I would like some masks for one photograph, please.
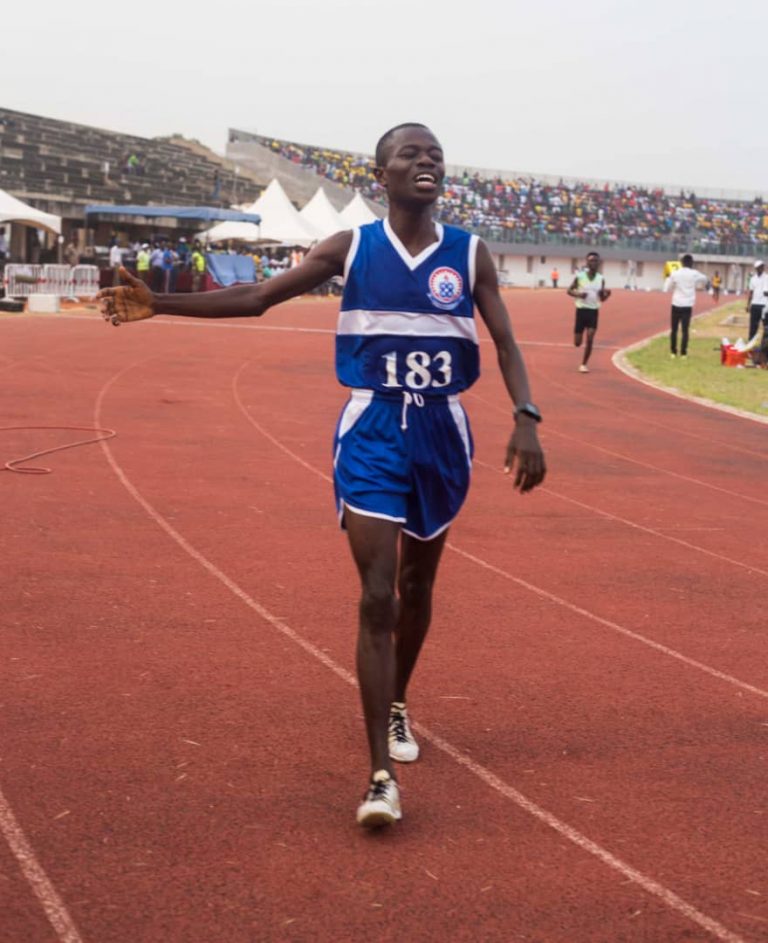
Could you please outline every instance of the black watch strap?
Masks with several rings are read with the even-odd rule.
[[[537,422],[542,422],[542,416],[540,410],[532,403],[526,402],[519,405],[515,408],[514,415],[515,419],[517,419],[518,415],[522,413],[531,417]]]

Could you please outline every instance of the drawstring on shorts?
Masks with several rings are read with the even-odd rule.
[[[400,430],[408,430],[407,416],[408,406],[414,405],[420,408],[425,406],[425,400],[422,394],[417,392],[411,393],[408,391],[403,391],[403,401]]]

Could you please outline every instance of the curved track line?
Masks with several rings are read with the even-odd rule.
[[[708,482],[649,463],[636,459],[632,457],[575,437],[549,427],[546,433],[592,449],[605,454],[656,472],[660,473],[746,501],[768,507],[768,501],[759,499],[712,484]],[[497,404],[474,393],[469,392],[465,395],[503,414],[509,419],[509,410],[501,407]]]
[[[720,445],[732,452],[738,452],[756,457],[768,461],[768,453],[762,453],[739,445],[731,441],[727,442],[664,423],[630,411],[612,406],[612,412],[628,417],[634,421],[639,421],[652,426],[672,432],[679,436],[687,436],[707,443]],[[592,398],[561,383],[554,379],[550,375],[528,364],[528,372],[539,377],[545,382],[563,391],[571,400],[575,397],[586,403],[596,406],[601,410],[605,410],[605,402]]]
[[[710,409],[716,410],[748,420],[768,425],[768,417],[753,413],[744,409],[696,395],[685,393],[676,388],[668,386],[652,379],[644,374],[630,363],[627,355],[632,352],[645,346],[659,335],[655,336],[616,351],[612,357],[612,362],[616,369],[637,382],[676,398],[696,403]]]
[[[41,904],[61,943],[84,943],[65,905],[37,859],[33,850],[4,795],[0,789],[0,830],[5,838],[24,875]]]
[[[768,691],[764,690],[687,656],[652,639],[591,612],[507,572],[463,550],[447,540],[446,548],[485,569],[513,582],[540,597],[636,641],[720,680],[725,681],[739,688],[767,699]],[[305,461],[268,432],[248,413],[237,391],[237,381],[248,363],[242,365],[234,377],[232,383],[234,397],[245,418],[267,439],[292,459],[327,482],[333,484],[332,478]],[[499,470],[475,458],[474,464],[501,474]],[[564,500],[571,500],[542,487],[542,490]],[[606,512],[588,508],[607,517],[613,517]],[[641,526],[626,522],[631,526]]]
[[[597,858],[609,867],[675,911],[725,943],[747,943],[747,941],[658,882],[639,871],[532,801],[448,742],[421,724],[413,724],[421,736],[460,765],[471,772],[487,785],[583,850]],[[115,459],[109,446],[103,440],[100,445],[110,466],[120,482],[154,522],[187,553],[255,612],[285,636],[295,642],[306,652],[316,658],[348,684],[357,687],[354,676],[255,600],[194,547],[154,509],[127,477]],[[102,404],[107,393],[116,380],[132,368],[128,367],[118,373],[104,385],[97,396],[94,413],[97,424],[101,422]],[[245,364],[233,377],[233,391]],[[302,465],[326,477],[295,455]],[[292,455],[288,449],[282,450]]]
[[[768,571],[763,570],[684,540],[632,521],[555,491],[542,485],[540,491],[558,499],[575,505],[607,519],[618,522],[626,526],[658,538],[672,542],[702,554],[762,576],[768,576]],[[501,474],[499,469],[478,459],[474,459],[472,464]]]

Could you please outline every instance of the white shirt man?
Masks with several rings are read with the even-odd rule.
[[[748,291],[747,310],[749,314],[749,340],[757,333],[760,321],[765,315],[768,302],[768,278],[762,261],[756,261],[754,265],[755,273],[750,277]]]
[[[116,244],[110,248],[109,257],[109,263],[111,267],[119,267],[122,263],[122,251],[119,246]]]
[[[680,357],[687,357],[689,330],[697,287],[706,287],[708,277],[693,267],[693,257],[687,253],[681,260],[682,264],[680,268],[672,272],[666,280],[664,286],[665,291],[673,290],[671,313],[671,331],[670,335],[671,357],[675,360],[678,354],[677,341],[678,329],[681,329],[681,338]]]
[[[664,291],[673,290],[672,306],[680,308],[693,308],[695,303],[696,289],[706,287],[708,279],[706,275],[690,266],[683,266],[672,273],[665,282]]]

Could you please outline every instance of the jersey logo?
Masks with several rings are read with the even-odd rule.
[[[449,311],[455,309],[463,299],[463,281],[459,273],[451,267],[442,266],[434,270],[429,277],[429,291],[427,296],[436,307]]]

